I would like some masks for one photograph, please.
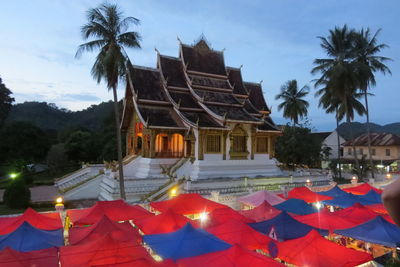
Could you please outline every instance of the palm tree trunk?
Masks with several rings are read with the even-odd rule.
[[[340,138],[338,130],[339,126],[338,112],[336,108],[336,123],[337,129],[336,127],[337,137],[338,153],[338,159],[339,171],[338,169],[339,173],[339,179],[342,179],[341,166],[341,153]]]
[[[364,90],[365,104],[366,111],[367,127],[367,136],[368,144],[369,162],[371,170],[371,175],[373,179],[374,177],[374,168],[371,150],[372,152],[371,145],[370,127],[369,116],[368,97],[367,98],[368,92],[367,94],[367,89]]]
[[[350,125],[350,138],[352,140],[352,144],[353,152],[355,163],[355,168],[357,173],[357,177],[359,173],[359,163],[358,158],[356,153],[356,149],[355,145],[353,132],[352,125],[350,124],[351,122],[351,121],[348,117],[347,121]],[[361,178],[363,177],[358,177]]]
[[[119,177],[120,193],[120,197],[125,200],[126,200],[125,189],[124,181],[123,168],[122,155],[121,138],[120,123],[119,108],[118,103],[116,86],[113,86],[114,109],[115,119],[115,125],[117,140],[118,161]]]

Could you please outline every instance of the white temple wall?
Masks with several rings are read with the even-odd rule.
[[[193,133],[195,137],[195,159],[198,160],[199,158],[199,133],[198,129],[193,129]]]

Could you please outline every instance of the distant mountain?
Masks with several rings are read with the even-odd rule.
[[[113,109],[113,105],[112,100],[108,102],[103,102],[97,105],[93,105],[86,109],[74,112],[64,109],[60,109],[54,104],[49,104],[45,102],[26,102],[19,104],[13,105],[7,118],[6,123],[14,121],[27,121],[32,123],[40,128],[47,130],[54,130],[58,131],[62,129],[73,127],[83,127],[92,130],[97,130],[101,128],[106,118],[109,117]]]
[[[339,125],[338,130],[338,131],[342,137],[343,137],[347,140],[351,139],[351,129],[353,132],[354,139],[355,138],[367,132],[367,123],[351,122],[353,123],[343,123]],[[370,131],[372,132],[376,132],[380,133],[383,132],[395,134],[400,136],[400,122],[396,122],[398,123],[394,123],[383,125],[383,126],[378,124],[372,123],[370,123]]]

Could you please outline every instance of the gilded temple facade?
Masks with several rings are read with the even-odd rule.
[[[126,177],[153,178],[161,173],[160,166],[173,164],[180,159],[182,163],[176,173],[196,179],[224,177],[262,176],[275,175],[279,172],[274,158],[274,142],[281,133],[270,117],[271,112],[265,101],[260,83],[245,82],[242,78],[241,69],[226,66],[223,51],[214,51],[203,38],[193,45],[179,44],[179,57],[162,56],[157,50],[157,67],[153,69],[139,66],[130,66],[127,80],[121,129],[126,132],[126,154],[136,157],[132,166],[126,166]]]

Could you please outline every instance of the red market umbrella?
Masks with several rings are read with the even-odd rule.
[[[62,228],[62,223],[58,212],[46,213],[39,213],[32,209],[33,208],[28,208],[22,215],[11,217],[4,217],[0,218],[0,235],[8,234],[15,230],[25,222],[27,222],[31,225],[41,230],[54,230]]]
[[[388,215],[388,211],[387,210],[384,206],[383,204],[379,203],[380,204],[375,204],[364,206],[367,208],[375,212],[380,214],[384,214]]]
[[[240,214],[246,217],[255,221],[256,222],[258,222],[271,219],[276,216],[280,214],[281,211],[277,209],[272,206],[266,201],[265,201],[253,209],[239,211]]]
[[[95,205],[91,207],[86,209],[76,210],[68,210],[67,213],[73,225],[90,225],[95,223],[101,219],[105,215],[113,221],[123,221],[139,219],[149,216],[154,215],[145,209],[138,205],[130,205],[122,200],[115,200],[113,201],[98,201]]]
[[[310,233],[303,237],[278,243],[278,258],[285,261],[285,262],[299,266],[325,267],[350,266],[355,266],[373,260],[373,256],[367,253],[347,248],[323,238],[317,231],[313,230]]]
[[[230,220],[225,223],[212,227],[209,227],[204,230],[216,236],[226,242],[232,245],[237,244],[241,246],[250,250],[257,250],[257,249],[266,251],[269,242],[273,241],[271,238],[253,229],[253,228],[242,222],[234,220]]]
[[[150,216],[136,221],[135,224],[145,235],[154,234],[170,233],[178,230],[187,224],[188,222],[197,227],[197,222],[193,221],[186,217],[182,215],[174,213],[172,210],[167,210],[167,211],[158,215]]]
[[[208,226],[218,225],[224,223],[228,221],[233,220],[241,221],[245,223],[251,223],[255,221],[242,215],[241,211],[237,211],[229,207],[225,207],[223,208],[219,208],[212,211],[209,215],[209,220]]]
[[[349,221],[353,222],[356,225],[364,223],[376,217],[378,214],[358,203],[357,203],[352,206],[351,207],[340,210],[333,213],[335,215],[344,218]]]
[[[295,219],[305,224],[307,224],[316,228],[329,230],[332,233],[334,230],[350,228],[355,226],[357,224],[347,219],[346,217],[340,216],[332,212],[325,210],[316,213],[305,215],[294,216]]]
[[[57,248],[51,248],[26,252],[19,252],[14,250],[10,248],[6,248],[0,252],[0,266],[9,267],[39,266],[54,267],[59,267],[58,258],[58,252]]]
[[[103,216],[101,220],[94,224],[88,227],[72,227],[69,231],[69,241],[70,245],[83,244],[100,238],[106,235],[110,234],[113,239],[120,241],[125,241],[136,240],[141,241],[141,236],[138,232],[129,222],[119,223],[111,221],[107,216]]]
[[[209,213],[218,208],[226,207],[225,205],[212,201],[202,197],[200,194],[181,194],[169,200],[162,201],[156,202],[151,202],[150,205],[152,208],[160,212],[164,212],[170,209],[174,212],[178,214],[185,215],[197,214],[205,212]]]
[[[245,249],[237,245],[235,245],[229,249],[217,252],[209,253],[194,257],[187,258],[178,260],[178,266],[183,267],[221,267],[219,266],[228,267],[263,267],[267,266],[272,267],[283,267],[284,265],[272,259],[262,255]]]
[[[353,187],[351,187],[343,188],[343,191],[357,195],[363,195],[367,194],[370,190],[374,190],[377,193],[381,194],[384,191],[382,190],[372,186],[367,183],[363,183],[363,184]]]
[[[324,195],[322,195],[312,191],[307,187],[303,186],[304,187],[298,187],[294,188],[288,192],[288,197],[290,198],[294,198],[301,199],[308,203],[321,202],[319,201],[328,200],[334,199],[332,197]]]

